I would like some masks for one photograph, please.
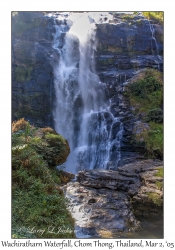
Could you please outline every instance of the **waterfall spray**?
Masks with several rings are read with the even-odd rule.
[[[114,117],[109,110],[109,101],[105,96],[105,92],[107,93],[106,85],[100,81],[95,69],[95,52],[97,43],[95,37],[95,27],[96,21],[101,19],[99,13],[77,13],[70,15],[67,21],[68,25],[66,26],[64,21],[61,25],[55,25],[56,32],[54,36],[53,48],[57,51],[58,60],[54,68],[56,99],[56,106],[54,111],[55,125],[56,131],[64,136],[68,140],[71,151],[66,163],[66,168],[68,171],[75,172],[82,169],[107,168],[112,159],[113,165],[117,165],[120,160],[120,142],[122,135],[123,128],[119,119]],[[116,121],[120,126],[114,137],[112,134],[112,130]],[[116,152],[111,152],[114,147]],[[61,43],[64,36],[64,44]],[[65,33],[66,28],[69,31]]]

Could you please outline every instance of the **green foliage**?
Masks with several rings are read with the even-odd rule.
[[[153,121],[157,123],[162,123],[163,121],[163,113],[162,109],[158,108],[154,108],[156,109],[149,110],[148,114],[147,119],[148,122]]]
[[[19,131],[12,134],[12,147],[16,147],[14,146],[25,144],[25,142],[24,131],[20,130]]]
[[[12,143],[13,147],[12,154],[12,232],[13,238],[70,238],[74,237],[73,227],[74,229],[74,222],[69,212],[66,210],[65,199],[59,186],[61,181],[55,169],[50,170],[48,167],[48,162],[44,159],[43,155],[46,151],[53,150],[53,146],[51,150],[49,144],[44,138],[42,138],[35,136],[37,131],[33,128],[29,130],[29,123],[24,130],[19,130],[12,134]],[[32,137],[26,146],[25,141],[26,133]],[[61,138],[61,141],[64,142],[64,139],[58,135],[57,140]],[[63,232],[58,232],[59,228],[61,228]],[[31,231],[32,227],[36,230]],[[44,153],[41,151],[45,149]]]
[[[57,134],[58,135],[47,133],[45,136],[46,141],[50,144],[50,146],[62,145],[62,147],[65,143],[65,142],[62,136],[61,136]]]
[[[61,184],[61,181],[59,176],[59,172],[55,169],[51,168],[53,169],[50,169],[50,173],[54,182],[54,183],[59,184]]]
[[[25,133],[25,142],[28,143],[29,138],[30,126],[28,121],[26,126]]]
[[[159,190],[162,190],[163,186],[163,182],[157,181],[155,182],[157,183],[155,183]]]
[[[33,148],[35,149],[38,154],[42,155],[43,159],[45,159],[47,162],[49,166],[51,166],[53,161],[54,153],[54,149],[52,149],[46,141],[38,137],[35,137],[31,139],[29,143],[32,147]]]
[[[161,108],[163,104],[163,86],[162,73],[156,70],[152,69],[145,69],[147,70],[143,70],[140,74],[135,77],[133,81],[129,86],[127,91],[125,91],[125,96],[129,97],[132,106],[137,107],[136,110],[136,114],[141,114],[143,109],[146,116],[146,120],[144,121],[149,121],[162,122],[162,112]]]
[[[143,14],[147,19],[155,21],[162,25],[163,25],[164,13],[165,12],[159,11],[155,12],[142,12]]]
[[[53,129],[49,127],[45,127],[47,128],[43,128],[42,131],[44,134],[44,135],[48,133],[57,135],[56,131]]]
[[[12,232],[14,233],[16,232],[20,234],[23,233],[22,237],[37,238],[71,238],[74,236],[73,229],[73,220],[70,215],[67,211],[65,205],[65,201],[64,197],[60,195],[56,192],[47,196],[42,190],[42,186],[37,183],[31,184],[31,189],[26,192],[18,188],[17,187],[13,195],[12,212],[13,212],[12,221],[12,228],[13,228]],[[57,232],[60,228],[64,231],[57,234],[53,233]],[[30,233],[32,228],[35,228],[36,230],[34,233]],[[49,228],[54,228],[54,232],[49,232]],[[26,233],[25,231],[21,232],[21,228],[26,228]],[[69,232],[65,233],[64,230],[69,229]],[[40,187],[39,191],[36,190]],[[42,234],[40,233],[42,229]]]
[[[145,76],[145,78],[141,79],[136,82],[132,83],[130,88],[133,95],[137,96],[141,98],[149,98],[149,96],[152,92],[159,91],[161,90],[162,86],[161,82],[158,81],[155,77],[151,77]]]
[[[150,157],[163,159],[163,113],[162,109],[163,103],[163,86],[162,73],[156,70],[152,69],[147,69],[142,71],[136,76],[128,87],[128,88],[125,92],[125,96],[130,99],[130,103],[134,108],[134,114],[138,116],[142,116],[143,121],[149,123],[150,129],[143,132],[135,136],[135,140],[136,144],[140,145],[140,138],[142,138],[141,142],[145,149],[145,154]]]
[[[120,15],[121,18],[127,20],[132,20],[135,16],[136,15],[128,14],[127,14]]]
[[[147,192],[148,198],[148,199],[156,205],[158,206],[162,206],[163,204],[163,202],[159,195],[160,194],[154,193],[150,193],[152,192],[148,193]]]
[[[43,138],[35,137],[30,140],[29,144],[35,149],[38,154],[42,155],[43,159],[45,159],[50,167],[55,166],[61,164],[65,162],[67,157],[69,153],[69,148],[67,143],[63,137],[59,135],[51,134],[47,132]]]
[[[164,177],[164,173],[163,168],[159,168],[156,174],[155,175],[155,176],[163,178]],[[156,181],[156,183],[155,183],[159,190],[162,190],[163,186],[163,182],[161,181]]]
[[[163,179],[164,173],[163,168],[159,168],[157,174],[156,172],[155,176],[162,177]]]
[[[142,132],[140,136],[142,136],[144,139],[145,147],[147,156],[154,158],[164,159],[163,158],[163,124],[157,124],[153,122],[150,122],[150,130],[149,130]]]
[[[138,26],[143,26],[144,24],[144,20],[142,19],[138,19],[140,20],[136,20],[135,24]]]

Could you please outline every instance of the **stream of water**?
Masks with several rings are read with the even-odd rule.
[[[83,13],[61,14],[56,17],[59,21],[59,25],[55,20],[55,30],[53,48],[56,51],[57,61],[54,68],[56,98],[57,102],[54,112],[55,122],[55,127],[56,131],[64,136],[68,141],[71,151],[66,163],[66,170],[70,171],[74,173],[81,169],[108,168],[109,164],[116,167],[120,160],[120,140],[122,136],[123,126],[118,118],[114,118],[113,114],[109,110],[109,101],[105,94],[107,91],[105,83],[101,82],[96,72],[95,65],[95,53],[97,43],[95,37],[95,26],[96,22],[105,22],[111,18],[109,14],[94,13]],[[117,123],[119,129],[114,137],[112,133],[112,130]],[[115,153],[111,149],[115,147]],[[65,18],[67,18],[65,24]]]

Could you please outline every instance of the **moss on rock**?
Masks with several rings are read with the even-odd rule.
[[[54,131],[50,128],[45,135],[41,129],[36,128],[30,125],[27,130],[26,128],[28,123],[23,119],[13,123],[12,145],[14,150],[12,150],[12,233],[14,238],[70,238],[74,237],[74,221],[69,213],[66,209],[65,199],[61,190],[59,187],[61,180],[57,172],[53,166],[60,163],[63,163],[66,159],[69,153],[69,147],[67,142],[64,138],[57,134],[50,134]],[[62,231],[58,232],[58,228],[62,228]],[[49,230],[48,227],[56,229],[54,230]],[[32,232],[31,228],[37,229]],[[28,140],[26,145],[26,135]],[[48,168],[52,165],[52,169]]]

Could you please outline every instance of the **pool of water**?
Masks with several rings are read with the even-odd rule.
[[[163,219],[164,218],[158,218],[154,219],[150,218],[146,218],[140,217],[142,218],[137,218],[140,222],[141,223],[141,227],[136,231],[135,232],[121,233],[117,233],[113,235],[113,238],[119,238],[136,239],[162,239],[164,236]]]

